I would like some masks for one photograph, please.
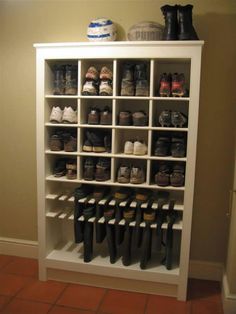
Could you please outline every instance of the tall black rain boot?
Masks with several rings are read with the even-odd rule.
[[[178,6],[176,5],[172,6],[168,5],[165,5],[161,7],[161,10],[164,16],[165,21],[165,25],[162,39],[165,40],[178,40],[178,29],[177,10]]]
[[[179,22],[178,39],[181,40],[199,40],[198,36],[193,26],[192,21],[192,13],[193,5],[187,4],[189,5],[183,6],[179,5],[178,8],[179,18]]]

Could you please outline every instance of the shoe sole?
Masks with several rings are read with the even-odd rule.
[[[118,178],[118,183],[128,183],[131,181],[129,179],[121,177]]]
[[[93,147],[91,146],[86,146],[84,145],[82,149],[83,151],[88,152],[92,152],[93,151]]]
[[[99,147],[93,146],[93,150],[92,148],[93,152],[98,153],[106,152],[106,151],[105,147]]]

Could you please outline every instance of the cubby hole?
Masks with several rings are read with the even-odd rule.
[[[144,70],[141,70],[145,73],[140,75],[146,77],[148,84],[148,95],[144,95],[147,97],[150,96],[150,60],[148,59],[126,59],[124,60],[118,60],[117,65],[117,84],[116,88],[117,92],[117,95],[120,96],[121,94],[122,79],[125,78],[130,78],[130,74],[129,76],[125,76],[126,74],[127,65],[129,65],[129,69],[128,72],[131,73],[131,77],[133,77],[133,81],[134,93],[133,95],[129,95],[126,97],[132,96],[136,96],[136,79],[137,75],[136,73],[137,69],[136,66],[138,66],[142,64],[144,65]]]
[[[77,99],[63,99],[55,98],[57,99],[51,98],[46,98],[45,101],[45,122],[48,123],[53,123],[58,124],[55,122],[51,122],[50,120],[50,116],[54,107],[59,107],[62,111],[66,108],[64,107],[70,107],[75,111],[76,115],[77,115],[77,103]],[[61,117],[63,118],[63,111]],[[77,120],[78,120],[78,116],[77,116]],[[68,124],[66,123],[65,123],[66,125]]]
[[[47,154],[45,160],[45,173],[46,177],[51,176],[55,178],[56,179],[64,179],[73,180],[77,179],[77,157],[68,155],[66,154],[62,156]]]
[[[117,99],[116,110],[116,123],[117,125],[121,125],[120,121],[121,117],[120,112],[124,112],[127,111],[131,113],[131,125],[133,125],[134,124],[132,116],[132,114],[140,111],[144,112],[147,117],[147,124],[142,126],[147,126],[149,125],[149,102],[144,100],[136,99],[138,100],[130,99],[131,100],[123,99],[119,99],[118,101]],[[141,128],[142,125],[140,125]]]
[[[95,67],[95,68],[98,72],[98,82],[97,80],[98,86],[100,83],[100,77],[99,79],[101,69],[105,66],[106,67],[110,70],[111,70],[114,76],[113,61],[112,59],[87,59],[81,61],[81,93],[82,95],[83,87],[87,79],[86,78],[86,74],[89,68],[91,67]],[[114,78],[115,77],[113,77],[112,82]],[[89,79],[90,81],[92,80],[90,79]]]
[[[46,150],[62,152],[66,152],[68,153],[77,151],[77,128],[69,127],[64,128],[62,127],[58,127],[54,126],[56,127],[46,127],[45,137],[45,141],[46,147],[45,145]]]
[[[116,129],[115,132],[115,144],[114,153],[117,154],[124,154],[125,152],[125,145],[126,141],[132,142],[134,144],[135,141],[141,141],[147,148],[148,142],[148,131],[146,130],[143,131],[138,129],[139,130],[129,129]],[[140,153],[140,155],[147,155],[147,151],[145,154]],[[132,156],[134,154],[134,150],[132,154],[131,152]],[[131,145],[132,147],[134,146],[132,145]]]
[[[80,137],[80,144],[81,142],[80,152],[89,153],[95,153],[93,154],[99,155],[99,153],[103,153],[107,154],[111,153],[112,149],[112,130],[108,128],[97,129],[93,128],[81,128]]]
[[[151,179],[151,185],[156,185],[162,187],[184,187],[185,181],[185,171],[186,166],[185,162],[177,161],[173,161],[163,160],[153,161],[152,159],[151,164],[151,170],[150,172],[151,176],[150,181]],[[178,175],[174,176],[173,175],[173,174],[177,174]]]
[[[102,112],[103,114],[104,109],[109,108],[109,110],[111,113],[112,114],[112,100],[108,99],[101,99],[95,98],[97,99],[81,99],[81,114],[80,123],[83,124],[88,124],[88,117],[91,110],[91,109],[96,108],[100,111],[99,117],[99,121],[98,125],[101,125],[101,122],[103,123],[105,119],[103,119],[101,120]],[[110,125],[112,124],[112,115],[111,117],[111,123],[107,124]]]
[[[114,167],[114,174],[115,182],[119,183],[123,184],[121,183],[129,184],[129,183],[138,185],[141,184],[146,184],[147,182],[147,161],[143,159],[120,158],[115,158]],[[127,171],[128,175],[126,177],[125,182],[122,182],[125,180],[118,180],[118,175],[122,174],[123,177],[123,170],[120,174],[120,170],[119,172],[121,166],[127,167]],[[132,172],[132,168],[137,168],[140,170],[133,172]],[[132,173],[134,174],[133,179],[132,178]],[[136,179],[137,176],[137,181]]]
[[[80,179],[88,182],[90,181],[99,182],[103,182],[111,180],[111,158],[103,157],[98,157],[84,156],[80,158]]]
[[[170,125],[169,127],[175,128],[173,127],[176,127],[172,124],[171,119],[171,115],[173,112],[177,112],[183,115],[185,117],[183,118],[185,122],[182,127],[187,129],[188,125],[188,117],[189,105],[188,101],[179,101],[171,100],[165,99],[167,100],[163,100],[153,101],[152,125],[154,127],[161,127],[160,120],[160,115],[165,111],[169,111],[170,120],[169,118]]]
[[[163,157],[167,157],[171,156],[177,158],[181,158],[186,157],[187,145],[187,133],[185,132],[163,131],[161,131],[157,130],[159,131],[153,131],[152,138],[152,147],[151,152],[152,156]]]
[[[176,73],[180,74],[183,73],[184,75],[185,80],[185,84],[187,91],[187,95],[185,95],[186,98],[189,94],[190,80],[190,74],[191,60],[189,59],[185,59],[181,58],[177,59],[169,59],[162,58],[164,59],[158,59],[154,61],[154,84],[153,88],[155,97],[156,96],[160,96],[159,91],[161,75],[164,73],[169,74],[173,77],[173,74]]]
[[[48,95],[77,95],[78,89],[78,60],[71,59],[73,60],[67,59],[69,60],[47,60],[45,63],[45,94]],[[66,71],[66,66],[69,66],[68,65],[73,67],[71,80],[70,81],[70,86],[68,87],[67,83],[66,82],[66,73],[68,78],[68,70]],[[56,71],[60,66],[61,73],[60,82],[57,81],[59,80],[55,80],[56,76],[55,75]],[[73,91],[72,93],[70,92],[69,87],[71,87],[71,83],[73,85]]]

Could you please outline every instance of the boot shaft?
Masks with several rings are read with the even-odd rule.
[[[165,22],[165,27],[163,33],[163,40],[177,40],[178,23],[177,14],[177,10],[178,6],[176,5],[173,6],[167,5],[161,7],[161,10],[164,16]]]

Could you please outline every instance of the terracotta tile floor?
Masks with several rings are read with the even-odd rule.
[[[40,282],[37,278],[38,267],[37,266],[37,260],[32,259],[0,255],[0,314],[42,314],[46,313],[53,314],[150,314],[223,314],[221,299],[220,286],[218,282],[198,280],[190,280],[189,287],[188,302],[183,302],[178,301],[174,298],[122,291],[84,286],[77,284],[68,284],[54,281]]]

